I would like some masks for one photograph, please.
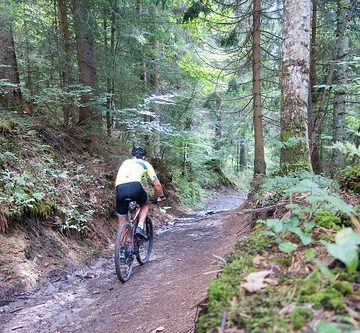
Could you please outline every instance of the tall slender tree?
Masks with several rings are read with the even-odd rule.
[[[90,12],[90,1],[86,0],[72,0],[72,6],[76,36],[77,55],[79,75],[79,83],[85,88],[90,88],[92,93],[82,93],[81,100],[82,105],[79,112],[79,124],[82,125],[90,121],[99,121],[102,117],[97,110],[89,105],[91,98],[95,92],[96,88],[96,70],[95,47],[93,28],[93,19]]]
[[[350,18],[350,6],[351,8],[350,0],[337,0],[337,39],[336,43],[335,56],[336,67],[334,73],[334,84],[336,85],[335,94],[333,118],[333,142],[344,142],[345,134],[345,119],[346,93],[347,71],[347,63],[349,51],[349,39],[348,34]],[[333,153],[332,175],[336,174],[342,166],[343,162],[342,154],[339,150],[335,149]]]
[[[316,88],[317,80],[317,47],[316,43],[317,37],[317,26],[318,4],[319,0],[312,0],[312,4],[313,12],[312,10],[311,31],[311,42],[310,65],[310,87],[309,106],[308,111],[309,109],[309,140],[311,160],[313,171],[318,174],[322,171],[319,149],[319,126],[316,125],[319,121],[319,113],[316,107],[317,97],[318,97]]]
[[[73,80],[71,70],[71,47],[69,25],[68,15],[69,1],[67,0],[57,0],[58,17],[59,33],[59,38],[61,53],[59,58],[60,62],[60,85],[66,94],[69,84],[73,83]],[[71,112],[71,103],[69,98],[65,97],[63,108],[64,124],[67,128],[70,124]]]
[[[252,51],[253,53],[252,57],[253,63],[253,116],[254,132],[255,144],[254,167],[254,175],[265,174],[266,172],[266,168],[264,152],[263,131],[261,99],[261,59],[260,54],[261,50],[260,46],[261,42],[261,28],[260,24],[261,10],[261,0],[254,0],[253,19],[253,47]]]
[[[115,72],[115,44],[116,22],[116,15],[118,11],[118,1],[113,1],[112,4],[105,4],[104,9],[104,19],[103,23],[104,33],[104,49],[106,68],[105,70],[106,76],[107,104],[106,102],[106,127],[108,136],[111,136],[113,111],[115,107],[114,95],[115,91],[114,70]]]
[[[281,151],[280,162],[280,166],[284,173],[291,170],[306,169],[311,169],[308,135],[308,124],[307,120],[309,97],[309,79],[311,32],[310,26],[311,18],[311,0],[286,0],[284,8],[284,31],[283,54],[281,85],[282,90],[281,93],[282,100],[281,115],[281,140],[283,144]]]
[[[0,3],[0,81],[0,105],[12,109],[21,110],[23,105],[23,99],[20,87],[20,80],[13,33],[11,18],[5,15],[5,10],[8,6],[8,0],[1,0]]]

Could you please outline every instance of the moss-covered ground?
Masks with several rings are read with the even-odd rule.
[[[211,284],[208,291],[208,299],[198,319],[196,333],[243,332],[315,332],[323,333],[332,332],[360,332],[360,272],[349,274],[344,265],[338,264],[330,271],[326,266],[332,260],[318,241],[308,247],[300,246],[291,254],[281,252],[276,243],[263,235],[264,225],[258,223],[251,233],[238,244],[225,268]],[[268,271],[272,272],[264,279],[264,287],[252,292],[248,291],[245,287],[244,281],[251,272]],[[323,227],[314,230],[318,238],[333,239],[329,232],[321,233]],[[340,222],[328,214],[323,214],[324,218],[323,224]],[[310,248],[315,256],[307,255]],[[320,213],[316,219],[322,218]]]

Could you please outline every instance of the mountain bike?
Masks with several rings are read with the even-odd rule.
[[[147,216],[144,226],[147,235],[147,239],[143,238],[142,236],[136,235],[136,231],[140,209],[139,203],[130,198],[124,200],[128,203],[128,221],[119,225],[115,239],[115,263],[116,273],[119,280],[124,284],[131,276],[135,256],[140,265],[145,264],[149,259],[152,251],[153,243],[153,225],[151,219]],[[157,199],[152,199],[150,203],[157,203]]]

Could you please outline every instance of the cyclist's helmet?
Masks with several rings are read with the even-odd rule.
[[[146,152],[144,148],[140,146],[134,146],[131,152],[133,156],[134,156],[139,159],[142,159],[146,157]]]

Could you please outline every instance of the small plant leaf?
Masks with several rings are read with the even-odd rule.
[[[336,244],[340,245],[360,245],[360,234],[356,233],[350,228],[344,228],[336,234],[335,239]]]
[[[280,251],[287,253],[290,253],[296,250],[297,249],[297,245],[289,241],[287,241],[280,243],[279,246]]]
[[[350,244],[350,246],[346,244],[342,246],[337,244],[326,244],[326,248],[329,254],[335,258],[339,260],[345,264],[349,272],[350,273],[354,273],[356,270],[358,263],[358,254],[357,247],[353,245],[351,246]]]
[[[340,333],[342,332],[338,327],[337,325],[333,323],[329,323],[322,321],[321,321],[316,324],[316,333]]]
[[[335,277],[327,267],[319,261],[316,261],[316,264],[321,273],[327,278],[332,281],[335,280]]]
[[[283,230],[283,222],[281,220],[277,219],[269,219],[265,221],[265,223],[268,227],[272,229],[273,232],[278,233],[282,232]]]
[[[316,225],[315,221],[310,221],[312,222],[305,223],[304,226],[305,231],[309,231],[308,232],[312,230],[315,226]]]
[[[272,236],[272,237],[276,236],[276,233],[275,233],[271,231],[263,231],[260,233],[264,236]]]
[[[312,239],[310,235],[303,232],[300,228],[296,227],[297,228],[292,228],[288,230],[292,232],[295,234],[299,237],[304,246],[311,244],[312,243]]]
[[[41,201],[45,196],[46,195],[42,192],[39,192],[35,193],[32,195],[34,199],[38,200],[36,201]]]

